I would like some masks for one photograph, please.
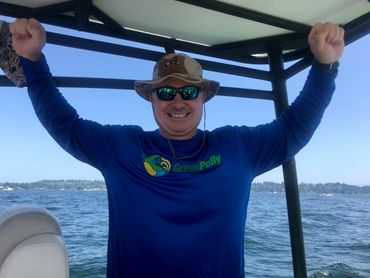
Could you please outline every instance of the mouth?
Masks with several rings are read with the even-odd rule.
[[[167,113],[167,114],[170,118],[177,119],[182,119],[186,118],[189,115],[191,114],[189,113]]]

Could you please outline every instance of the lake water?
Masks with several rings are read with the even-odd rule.
[[[306,259],[308,273],[311,278],[331,277],[338,278],[370,278],[370,195],[364,194],[301,194],[301,206],[305,240]],[[89,277],[94,278],[105,277],[107,232],[108,219],[106,191],[102,190],[93,191],[75,190],[16,190],[8,191],[0,189],[0,208],[5,208],[11,206],[36,204],[48,209],[56,216],[60,223],[69,254],[71,277]],[[251,192],[245,240],[246,278],[278,278],[293,277],[285,197],[283,193],[271,193]]]

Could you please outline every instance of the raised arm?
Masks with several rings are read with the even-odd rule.
[[[78,159],[91,165],[99,169],[102,169],[112,153],[112,128],[90,121],[81,119],[74,108],[68,103],[56,87],[42,51],[46,41],[46,34],[44,29],[40,23],[35,19],[17,19],[14,23],[10,24],[9,29],[12,34],[12,39],[13,47],[19,56],[27,81],[28,92],[35,111],[41,123],[61,147]]]
[[[330,101],[335,88],[334,80],[337,75],[337,68],[330,66],[339,60],[343,53],[344,47],[344,31],[341,27],[327,23],[314,25],[308,37],[310,47],[316,61],[311,69],[305,84],[300,94],[283,114],[276,120],[269,124],[259,126],[250,130],[248,137],[252,146],[259,146],[249,151],[251,162],[255,167],[256,175],[261,174],[275,167],[288,160],[307,144],[320,122],[326,108]]]

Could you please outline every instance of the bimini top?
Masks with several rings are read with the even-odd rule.
[[[297,0],[261,1],[243,0],[215,1],[211,0],[77,0],[70,1],[55,0],[1,0],[0,5],[0,14],[15,17],[35,17],[43,22],[65,27],[122,38],[154,45],[165,47],[167,52],[174,50],[186,51],[229,60],[252,63],[267,63],[266,53],[268,45],[278,45],[282,48],[285,61],[301,58],[307,54],[307,35],[312,25],[317,22],[331,22],[343,25],[347,32],[346,39],[347,44],[368,33],[370,29],[370,4],[368,0],[313,0],[309,1]]]
[[[161,47],[163,52],[150,50],[145,46],[130,47],[122,44],[114,44],[101,40],[84,39],[63,34],[48,32],[47,43],[153,61],[157,61],[165,52],[184,52],[203,55],[205,59],[197,59],[205,70],[253,78],[272,82],[277,79],[270,66],[270,71],[246,67],[244,64],[269,64],[274,55],[276,60],[296,61],[277,75],[284,81],[312,64],[313,58],[308,47],[307,36],[313,24],[317,22],[331,22],[342,25],[346,31],[345,40],[346,45],[370,33],[370,0],[287,0],[271,1],[241,0],[216,1],[212,0],[73,0],[68,1],[58,0],[0,0],[0,15],[15,17],[35,17],[43,23]],[[55,82],[61,87],[105,88],[118,89],[133,89],[135,80],[117,79],[55,77]],[[239,88],[221,88],[218,94],[222,95],[268,99],[272,100],[276,98],[268,91]],[[0,76],[0,86],[12,85],[4,76]],[[219,58],[223,60],[210,59]]]

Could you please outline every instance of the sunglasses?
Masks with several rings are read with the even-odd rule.
[[[159,100],[166,101],[173,101],[177,93],[179,93],[182,99],[185,100],[193,100],[197,98],[201,90],[201,88],[196,86],[187,86],[180,88],[176,88],[169,86],[162,86],[164,87],[159,87],[154,89],[155,92]]]

